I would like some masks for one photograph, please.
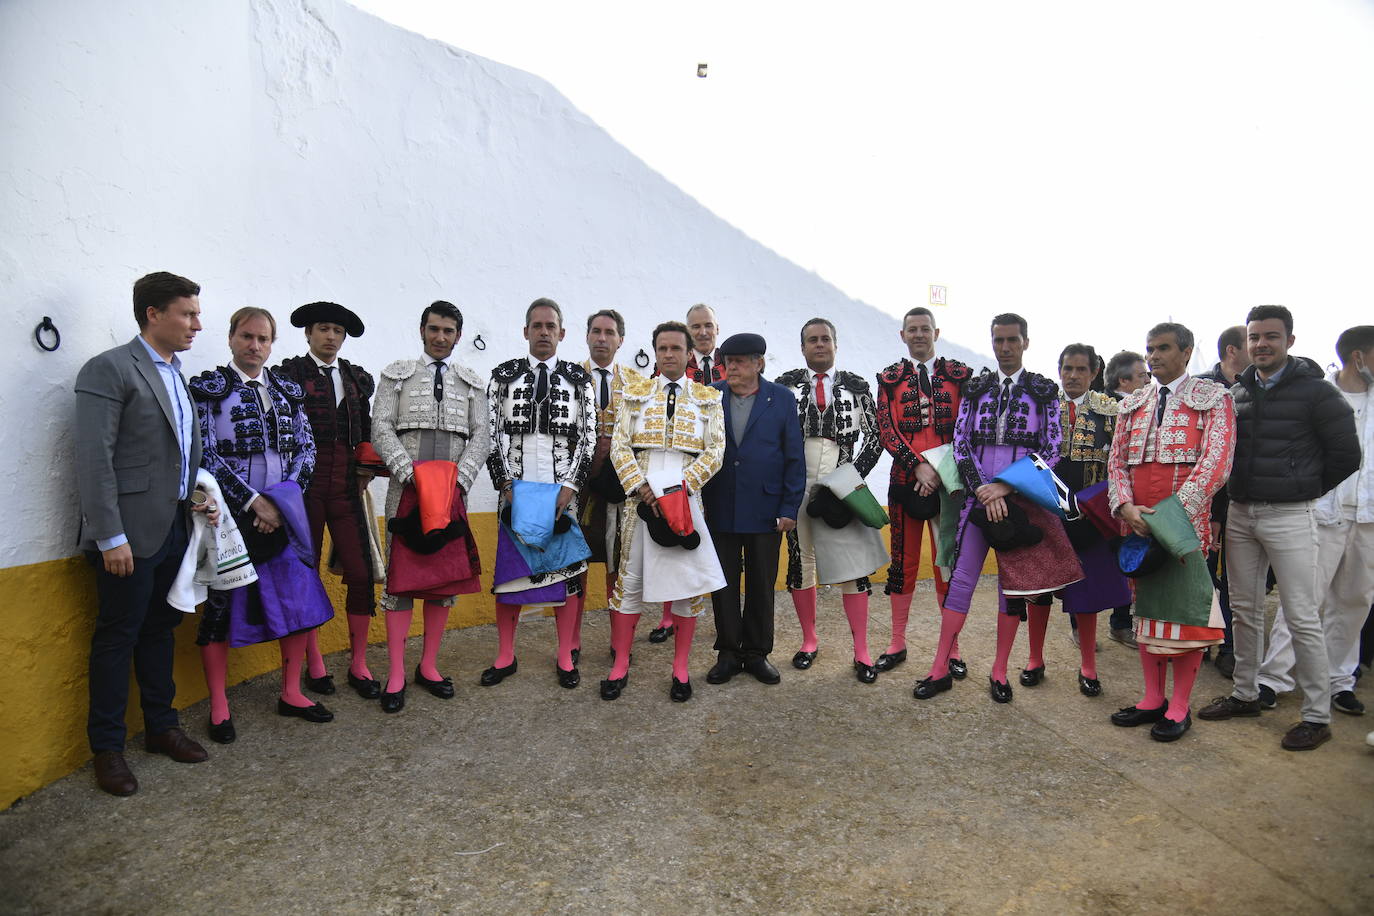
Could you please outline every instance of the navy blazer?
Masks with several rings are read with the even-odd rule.
[[[795,397],[786,387],[760,377],[758,393],[750,412],[742,443],[735,442],[732,426],[731,396],[727,381],[721,381],[711,386],[722,392],[726,446],[720,471],[708,482],[703,491],[704,509],[709,530],[734,533],[758,533],[775,531],[777,518],[796,519],[805,494],[806,476],[804,452]]]

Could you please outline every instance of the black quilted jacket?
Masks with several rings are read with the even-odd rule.
[[[1232,390],[1237,416],[1237,438],[1233,470],[1227,486],[1231,501],[1297,502],[1319,498],[1360,468],[1361,450],[1350,405],[1337,389],[1325,379],[1319,366],[1308,358],[1292,357],[1276,385],[1266,391],[1260,388],[1255,367],[1248,367]]]

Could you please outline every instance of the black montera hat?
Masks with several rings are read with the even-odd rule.
[[[348,336],[359,337],[364,334],[364,325],[361,319],[352,311],[336,303],[320,301],[303,305],[292,312],[290,320],[293,326],[304,328],[319,322],[327,322],[336,323],[344,327]]]

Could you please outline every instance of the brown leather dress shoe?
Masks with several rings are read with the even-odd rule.
[[[129,796],[137,792],[138,788],[137,780],[129,768],[122,753],[118,751],[104,751],[96,754],[94,758],[94,769],[96,781],[99,788],[108,793],[117,796]]]
[[[187,736],[181,728],[171,728],[165,732],[155,735],[148,735],[145,740],[145,747],[149,752],[166,754],[175,761],[185,763],[198,763],[208,759],[208,754],[204,747]]]

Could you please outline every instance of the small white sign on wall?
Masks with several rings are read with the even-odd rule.
[[[930,284],[929,287],[929,304],[932,306],[943,306],[947,305],[947,287],[943,285]]]

